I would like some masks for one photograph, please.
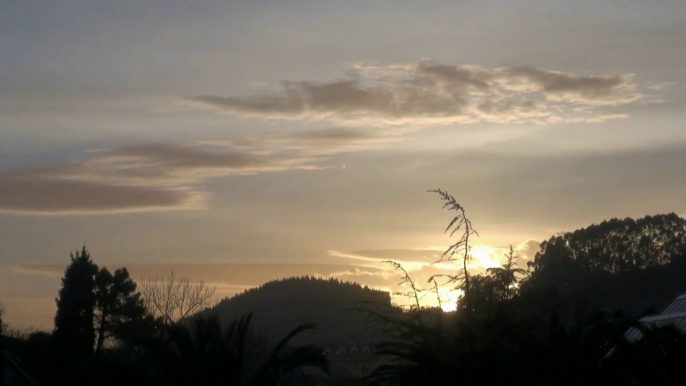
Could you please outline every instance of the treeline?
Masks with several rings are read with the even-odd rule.
[[[518,266],[516,250],[510,247],[503,264],[476,275],[466,270],[476,233],[463,208],[449,193],[438,190],[446,208],[455,214],[446,230],[457,238],[439,261],[449,260],[461,266],[455,272],[430,278],[429,283],[416,283],[401,264],[395,263],[414,305],[403,312],[364,311],[351,318],[339,311],[367,302],[390,306],[390,294],[351,283],[308,276],[274,281],[224,300],[209,309],[213,289],[171,274],[137,285],[124,267],[113,272],[95,265],[86,247],[72,254],[58,293],[54,331],[31,333],[25,340],[0,336],[1,347],[22,358],[20,366],[40,384],[257,385],[303,385],[312,380],[297,370],[309,366],[326,374],[329,368],[322,349],[310,344],[294,344],[315,325],[308,323],[290,326],[292,315],[332,319],[320,339],[339,338],[340,342],[363,340],[352,331],[359,326],[358,316],[374,323],[385,342],[376,345],[378,367],[356,384],[381,385],[452,385],[460,383],[479,385],[683,385],[683,360],[686,356],[686,336],[675,326],[654,327],[637,322],[649,305],[666,306],[665,302],[686,291],[686,220],[674,214],[650,216],[640,219],[615,219],[549,238],[527,267]],[[422,292],[434,292],[437,297],[442,286],[462,290],[455,314],[421,306]],[[264,339],[253,330],[259,315],[277,325],[275,338]],[[631,342],[624,335],[631,326],[643,331],[643,340]]]
[[[334,277],[328,278],[323,278],[314,276],[304,275],[305,276],[277,279],[245,290],[230,297],[223,299],[217,306],[221,306],[226,303],[239,302],[251,302],[260,298],[269,297],[288,296],[297,293],[299,297],[306,298],[311,296],[319,298],[327,298],[332,301],[339,300],[348,300],[357,302],[366,300],[367,301],[390,302],[390,294],[386,291],[374,289],[354,282],[344,281]]]
[[[28,377],[19,382],[30,383],[29,377],[39,384],[117,385],[126,384],[169,385],[255,385],[298,384],[294,371],[305,366],[315,367],[326,374],[328,366],[321,349],[308,345],[291,345],[292,339],[313,328],[312,324],[301,324],[290,330],[272,345],[258,340],[252,328],[250,312],[225,325],[213,312],[199,317],[194,315],[208,307],[215,290],[202,283],[193,283],[172,273],[167,276],[153,278],[143,284],[141,293],[125,267],[112,272],[96,265],[85,246],[71,255],[71,261],[65,271],[58,294],[54,328],[52,332],[34,332],[21,339],[4,336],[0,327],[0,349],[10,350],[0,360],[0,370],[11,363],[8,358],[22,358],[15,373],[26,373]]]
[[[53,335],[55,348],[71,357],[87,357],[92,354],[95,341],[95,355],[101,355],[106,338],[125,342],[141,334],[149,333],[154,327],[155,321],[153,316],[148,313],[141,295],[136,289],[137,285],[130,277],[127,268],[116,269],[112,274],[106,267],[100,268],[91,260],[90,254],[84,245],[82,250],[71,255],[71,263],[66,269],[56,302],[57,306]]]
[[[629,218],[621,220],[615,218],[601,223],[553,237],[541,243],[540,252],[536,254],[534,261],[529,263],[531,278],[526,281],[525,287],[538,288],[552,285],[562,287],[585,277],[599,272],[618,273],[670,264],[686,256],[686,220],[673,213],[663,215],[649,216],[636,220]]]
[[[621,299],[637,304],[655,294],[670,296],[669,300],[686,291],[683,275],[686,271],[686,221],[674,214],[651,216],[640,219],[611,220],[579,230],[555,236],[542,244],[541,250],[526,268],[516,266],[516,252],[511,247],[502,266],[475,276],[465,269],[476,232],[462,207],[449,193],[438,190],[445,207],[456,213],[446,230],[458,239],[440,259],[466,264],[454,273],[431,279],[424,288],[414,281],[400,265],[396,265],[409,289],[409,296],[419,300],[418,292],[433,291],[437,293],[441,284],[462,290],[455,317],[437,316],[419,304],[409,310],[410,319],[377,318],[397,337],[383,344],[379,353],[388,358],[388,362],[378,367],[364,380],[370,385],[452,385],[461,383],[477,385],[681,385],[685,375],[682,364],[686,356],[686,335],[677,325],[656,326],[638,323],[639,315],[627,315],[620,309],[598,305],[619,304]],[[625,333],[631,326],[644,332],[641,341],[627,341]],[[621,293],[613,292],[617,299],[609,299],[607,288],[615,285]]]

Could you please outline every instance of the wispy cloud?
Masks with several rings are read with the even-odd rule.
[[[357,268],[373,273],[380,270],[368,267],[360,267],[350,264],[299,264],[277,263],[251,264],[230,263],[202,264],[183,263],[175,264],[131,264],[114,263],[105,265],[111,270],[126,266],[132,278],[138,282],[159,276],[167,275],[173,271],[177,277],[183,276],[192,282],[206,281],[204,282],[236,286],[242,288],[258,286],[268,281],[282,278],[317,274],[328,277],[333,277],[336,273],[349,271],[354,272]],[[12,266],[12,271],[19,274],[55,277],[61,277],[64,273],[65,266],[53,264],[29,264]]]
[[[449,304],[454,305],[460,293],[453,284],[445,285],[447,279],[445,275],[455,275],[463,266],[457,262],[436,263],[441,257],[443,252],[434,248],[428,249],[389,249],[346,252],[340,251],[327,251],[332,258],[340,258],[353,261],[359,266],[355,268],[332,273],[331,275],[345,280],[350,280],[371,285],[376,288],[382,288],[394,293],[401,293],[409,289],[400,284],[403,275],[386,261],[398,262],[408,273],[417,286],[422,290],[422,304],[429,306],[437,306],[436,294],[431,291],[433,284],[428,282],[431,277],[437,276],[437,281],[440,287],[439,291],[445,310]],[[472,251],[472,258],[468,266],[471,274],[483,274],[488,267],[498,266],[504,262],[506,254],[509,250],[509,246],[497,246],[475,245]],[[515,261],[520,268],[526,268],[526,262],[532,260],[539,248],[539,242],[532,240],[526,240],[513,247],[515,254]],[[408,299],[398,295],[394,300],[399,304],[408,304]]]
[[[544,124],[560,122],[599,122],[626,117],[625,113],[608,111],[614,108],[650,98],[639,92],[631,74],[599,74],[589,75],[532,68],[486,68],[479,66],[442,64],[430,61],[382,65],[354,63],[347,66],[347,79],[330,82],[284,81],[282,90],[242,97],[196,96],[182,100],[230,114],[268,119],[304,119],[321,121],[327,125],[319,129],[284,132],[264,132],[242,137],[223,140],[202,140],[187,144],[157,144],[119,147],[98,152],[85,161],[48,167],[23,168],[0,172],[0,212],[37,215],[73,215],[199,209],[205,207],[208,193],[199,187],[199,182],[208,178],[299,169],[311,170],[328,168],[324,161],[338,154],[381,149],[403,140],[407,132],[433,125],[475,122],[522,122]]]
[[[675,86],[680,82],[671,81],[673,82],[648,82],[646,86],[646,88],[652,91],[663,91]]]
[[[422,272],[419,276],[427,276],[444,273],[461,269],[462,265],[457,261],[442,261],[442,251],[432,249],[386,249],[344,252],[346,251],[328,251],[329,256],[342,259],[355,261],[355,264],[365,268],[371,267],[379,269],[392,271],[393,267],[385,262],[390,261],[399,263],[409,272]],[[474,273],[482,273],[488,268],[501,265],[505,260],[505,256],[509,251],[509,246],[498,246],[474,245],[471,250],[471,259],[467,267]],[[540,243],[535,240],[526,240],[513,247],[517,264],[524,269],[527,261],[531,261],[540,248]],[[360,275],[364,273],[355,271],[345,273],[349,275]]]
[[[11,178],[0,176],[0,212],[19,214],[40,215],[99,214],[166,210],[189,209],[201,207],[203,198],[200,192],[182,188],[168,189],[134,186],[120,186],[97,183],[33,177]]]
[[[281,90],[247,96],[230,96],[200,95],[181,98],[184,102],[215,109],[224,113],[273,119],[303,119],[329,121],[337,124],[377,126],[399,125],[413,127],[472,122],[526,122],[542,124],[561,121],[592,121],[626,117],[621,114],[607,114],[607,109],[637,102],[646,96],[639,92],[631,74],[584,74],[535,68],[488,68],[470,65],[449,65],[428,61],[414,63],[379,65],[354,63],[347,66],[347,78],[329,82],[299,81],[283,81]]]
[[[91,151],[92,157],[80,162],[44,167],[26,167],[0,172],[0,212],[39,215],[77,215],[199,209],[204,208],[208,193],[198,188],[198,183],[208,178],[236,175],[245,175],[290,170],[313,170],[329,168],[321,163],[336,154],[383,148],[402,139],[397,135],[374,134],[357,129],[335,127],[295,132],[266,133],[248,137],[220,140],[201,140],[186,144],[150,144]]]
[[[357,264],[365,264],[371,266],[384,265],[384,261],[393,261],[401,264],[409,271],[419,270],[428,266],[443,270],[453,270],[461,268],[461,264],[441,259],[444,251],[433,248],[429,249],[391,249],[356,251],[328,251],[329,256],[357,261]],[[504,262],[505,256],[509,250],[509,246],[498,246],[472,245],[471,250],[471,259],[468,267],[475,272],[482,272],[487,268],[498,266]],[[513,247],[520,264],[533,259],[539,248],[539,242],[535,240],[526,240]]]
[[[196,209],[203,208],[207,193],[197,188],[196,184],[206,178],[230,175],[242,175],[302,168],[316,168],[312,163],[315,159],[307,157],[282,158],[261,156],[239,151],[209,152],[196,147],[179,145],[147,145],[123,147],[98,152],[94,157],[81,162],[47,167],[29,167],[10,170],[0,173],[0,212],[23,214],[46,215],[119,213],[148,211]]]
[[[270,132],[235,139],[195,141],[196,144],[204,146],[224,146],[256,154],[277,154],[318,157],[327,157],[337,154],[384,148],[403,139],[400,134],[372,132],[358,128],[340,127],[330,127],[317,129],[292,132]]]

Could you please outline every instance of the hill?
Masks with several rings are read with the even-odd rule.
[[[648,216],[638,219],[613,219],[552,237],[541,244],[541,250],[529,265],[531,276],[522,283],[522,296],[517,302],[519,308],[532,308],[539,311],[555,306],[564,305],[609,311],[620,310],[629,315],[637,316],[651,307],[659,310],[668,304],[677,296],[686,292],[686,229],[686,220],[674,213],[662,215]]]
[[[336,347],[379,340],[373,324],[369,319],[368,314],[359,309],[380,310],[391,310],[390,296],[387,292],[372,289],[355,283],[345,282],[335,279],[323,279],[306,276],[272,281],[221,301],[216,305],[200,314],[216,313],[225,325],[244,314],[252,312],[255,330],[264,334],[263,338],[272,341],[283,336],[299,324],[306,323],[316,323],[317,329],[301,336],[299,343],[316,343],[322,346]]]
[[[600,272],[618,273],[670,264],[686,256],[686,219],[672,213],[661,215],[649,216],[639,219],[628,218],[621,220],[616,218],[573,231],[552,237],[540,245],[541,250],[529,264],[532,274],[526,285],[531,287],[558,286],[566,286],[572,282]]]

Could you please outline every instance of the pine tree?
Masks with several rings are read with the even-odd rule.
[[[97,339],[96,353],[101,353],[105,339],[109,337],[123,338],[131,327],[140,323],[146,315],[146,309],[140,294],[136,290],[136,284],[130,277],[126,268],[117,269],[112,275],[108,269],[103,267],[98,273],[95,278],[96,319],[98,340]]]
[[[62,282],[62,286],[56,299],[57,309],[55,318],[54,339],[56,347],[64,353],[80,357],[89,357],[93,351],[95,336],[93,321],[96,300],[94,290],[95,283],[94,279],[99,267],[90,259],[90,254],[84,245],[81,251],[71,255],[71,263],[66,269]]]

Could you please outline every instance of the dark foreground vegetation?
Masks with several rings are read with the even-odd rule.
[[[475,385],[684,385],[686,352],[686,337],[683,330],[674,325],[655,326],[638,322],[639,318],[667,305],[686,290],[686,221],[673,213],[638,219],[612,220],[551,238],[541,244],[541,250],[525,269],[516,265],[512,247],[503,266],[490,269],[484,274],[472,275],[465,269],[448,277],[430,279],[435,289],[437,280],[456,285],[463,291],[455,318],[427,321],[428,311],[416,306],[409,310],[409,319],[401,321],[380,317],[396,330],[401,339],[381,345],[379,352],[394,358],[391,363],[379,367],[366,378],[373,384],[398,385],[452,385],[461,383]],[[472,238],[477,235],[461,206],[447,192],[437,191],[448,209],[456,213],[446,230],[458,238],[449,248],[441,259],[467,263]],[[401,267],[396,265],[411,289],[410,296],[426,291],[418,287]],[[626,331],[632,327],[643,331],[643,340],[633,342],[626,339]]]
[[[58,294],[54,331],[19,334],[0,331],[1,348],[22,361],[14,363],[38,384],[149,385],[272,385],[345,384],[388,385],[682,385],[686,377],[686,336],[678,325],[655,326],[638,322],[641,317],[659,312],[686,289],[686,220],[674,214],[650,216],[640,219],[615,219],[549,238],[529,266],[518,266],[516,251],[511,248],[502,266],[477,275],[467,270],[471,246],[477,234],[463,208],[446,192],[436,191],[454,216],[446,230],[456,240],[441,258],[462,267],[449,275],[432,277],[428,283],[416,283],[400,263],[392,262],[407,287],[412,306],[404,310],[391,305],[388,294],[350,283],[305,277],[272,282],[208,307],[213,290],[203,283],[191,284],[172,275],[136,285],[125,268],[112,272],[95,265],[86,247],[72,255]],[[443,286],[462,289],[456,312],[446,313],[437,308],[424,308],[421,299]],[[629,341],[626,332],[631,326],[644,332],[642,340]],[[16,378],[13,384],[30,384],[29,380]],[[3,369],[13,370],[3,355]]]

